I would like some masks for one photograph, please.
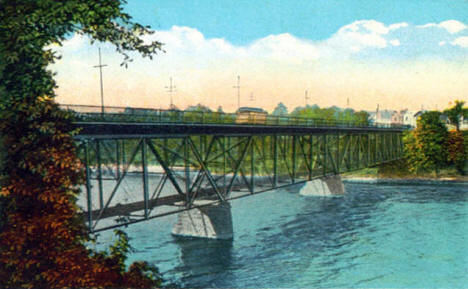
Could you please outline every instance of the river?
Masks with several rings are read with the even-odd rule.
[[[346,195],[329,197],[303,196],[294,191],[278,190],[233,201],[232,210],[235,237],[233,241],[212,241],[196,239],[176,239],[170,232],[176,219],[174,215],[135,224],[124,229],[131,238],[131,245],[136,249],[128,261],[145,260],[158,266],[167,284],[179,287],[252,288],[296,288],[339,287],[380,288],[384,287],[425,288],[468,288],[468,195],[467,184],[412,185],[404,184],[378,184],[345,182]],[[109,244],[112,233],[103,231],[99,237],[100,247]]]

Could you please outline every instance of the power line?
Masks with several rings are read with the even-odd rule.
[[[254,92],[251,92],[250,96],[250,100],[252,103],[255,99],[253,93]]]
[[[174,108],[173,101],[173,92],[177,91],[176,90],[176,86],[174,85],[173,84],[172,77],[170,77],[170,82],[169,86],[165,86],[165,87],[167,90],[167,91],[170,95],[170,109],[172,109]]]
[[[99,68],[100,72],[100,85],[101,103],[101,111],[103,115],[104,113],[104,100],[103,85],[103,81],[102,68],[108,65],[104,64],[102,64],[101,59],[101,50],[102,49],[98,48],[99,54],[99,65],[94,66],[94,68]]]
[[[241,89],[240,82],[240,77],[238,74],[237,79],[237,86],[234,86],[232,87],[237,89],[237,90],[238,106],[238,110],[240,107],[240,87]]]

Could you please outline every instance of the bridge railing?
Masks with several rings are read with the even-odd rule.
[[[259,125],[281,126],[336,127],[357,127],[398,128],[405,129],[409,126],[381,123],[373,123],[353,121],[330,120],[317,118],[312,118],[289,116],[278,116],[274,115],[258,116],[250,116],[246,118],[239,119],[236,113],[207,112],[199,111],[168,110],[164,109],[139,108],[126,107],[79,105],[61,104],[60,108],[73,112],[79,121],[128,122],[180,123],[211,124]]]

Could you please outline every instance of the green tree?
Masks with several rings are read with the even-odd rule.
[[[462,117],[467,118],[468,114],[468,109],[464,107],[465,102],[463,101],[456,100],[454,106],[444,111],[446,114],[450,122],[456,126],[456,130],[459,131],[460,129],[460,121]]]
[[[410,167],[410,171],[417,173],[432,170],[438,175],[440,168],[447,163],[447,144],[448,132],[446,127],[440,120],[440,112],[431,111],[423,113],[417,121],[417,128],[413,131],[406,134],[404,138],[406,156]]]
[[[450,131],[448,136],[447,145],[447,155],[449,164],[454,165],[456,169],[459,174],[464,175],[465,173],[464,169],[466,157],[465,150],[464,137],[462,132],[458,131]]]
[[[361,125],[365,125],[365,126],[369,125],[369,117],[370,117],[368,112],[364,111],[358,111],[360,112],[355,112],[353,117],[353,121]]]
[[[277,116],[286,116],[288,114],[288,110],[286,106],[281,102],[280,102],[273,111],[272,114],[272,115]]]
[[[151,275],[152,268],[145,263],[135,263],[126,271],[122,269],[122,257],[119,250],[113,248],[113,254],[104,254],[91,251],[84,245],[90,239],[77,212],[76,198],[79,192],[76,188],[83,181],[81,164],[76,156],[72,133],[70,116],[59,109],[54,100],[55,83],[52,72],[46,68],[59,57],[49,47],[53,44],[60,44],[68,37],[76,33],[89,35],[93,41],[106,41],[114,44],[117,51],[123,55],[122,65],[126,66],[131,59],[127,53],[134,50],[148,58],[162,48],[159,42],[145,43],[141,37],[151,33],[149,28],[133,22],[128,14],[123,12],[124,0],[36,0],[0,0],[0,146],[3,150],[1,155],[0,180],[3,216],[0,238],[0,279],[3,287],[49,288],[116,287],[154,287],[160,283],[160,279]]]

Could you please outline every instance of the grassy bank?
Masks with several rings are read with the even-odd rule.
[[[455,167],[446,167],[440,170],[438,176],[433,172],[427,172],[413,173],[409,171],[407,166],[404,161],[397,161],[395,162],[389,163],[382,165],[378,167],[366,168],[359,170],[347,173],[343,173],[342,176],[349,179],[356,178],[363,178],[386,179],[402,179],[415,180],[419,179],[428,180],[445,180],[468,181],[468,176],[459,174]]]

